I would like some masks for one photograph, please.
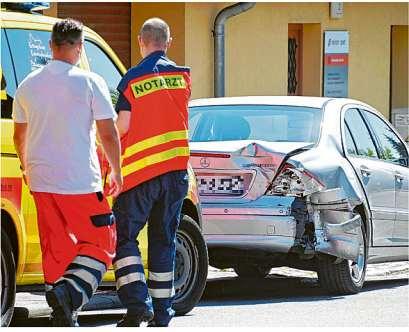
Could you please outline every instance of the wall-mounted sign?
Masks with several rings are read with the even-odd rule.
[[[348,64],[349,42],[349,33],[346,31],[325,31],[324,36],[324,66],[323,95],[330,97],[348,97]]]
[[[343,17],[343,11],[344,13],[343,7],[343,3],[341,2],[331,2],[330,5],[330,18],[333,19],[339,19]]]

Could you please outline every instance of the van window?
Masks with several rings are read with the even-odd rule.
[[[121,73],[106,53],[98,46],[94,43],[88,40],[86,40],[84,45],[90,68],[91,71],[96,73],[102,77],[106,82],[110,91],[113,104],[115,105],[118,98],[118,94],[117,87],[122,77]]]
[[[36,69],[40,68],[46,64],[51,60],[51,51],[49,47],[49,41],[51,36],[51,32],[47,31],[16,29],[6,29],[6,31],[16,72],[17,80],[18,84],[31,72]]]
[[[10,54],[5,31],[1,28],[1,66],[0,70],[1,74],[1,118],[10,119],[12,114],[12,105],[16,89],[16,83],[13,66]]]

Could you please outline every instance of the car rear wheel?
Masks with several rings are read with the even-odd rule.
[[[175,297],[172,308],[176,311],[176,315],[183,315],[192,310],[199,301],[205,288],[208,270],[208,254],[206,244],[200,229],[192,218],[183,214],[176,236],[175,278],[174,282],[175,290]]]
[[[365,279],[367,264],[367,239],[364,227],[362,224],[359,236],[360,240],[359,255],[357,261],[348,260],[344,259],[339,263],[334,262],[333,258],[326,256],[318,260],[318,277],[320,285],[330,293],[336,295],[341,295],[356,294],[362,289]]]
[[[256,278],[261,279],[266,277],[269,273],[271,269],[271,266],[267,266],[252,264],[240,264],[233,268],[235,272],[239,277],[244,278]]]
[[[11,243],[6,233],[5,233],[2,228],[1,233],[1,326],[4,327],[9,326],[11,320],[13,315],[16,291],[16,273],[15,262],[12,248]]]

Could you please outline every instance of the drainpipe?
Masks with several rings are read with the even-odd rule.
[[[225,34],[225,23],[229,18],[240,14],[250,9],[255,6],[255,2],[241,2],[225,8],[218,13],[214,22],[214,28],[213,32],[214,40],[214,97],[225,97],[225,44],[224,40]]]

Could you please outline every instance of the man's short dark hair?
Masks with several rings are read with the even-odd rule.
[[[66,44],[72,45],[82,41],[83,35],[83,24],[77,21],[70,18],[68,18],[57,22],[54,24],[51,37],[52,42],[56,45],[59,46]]]

